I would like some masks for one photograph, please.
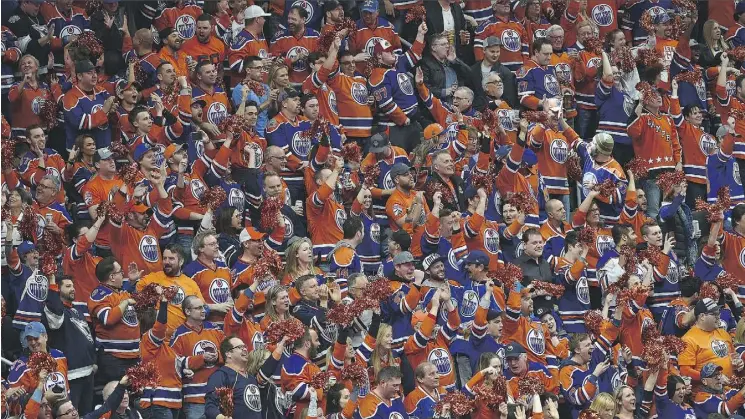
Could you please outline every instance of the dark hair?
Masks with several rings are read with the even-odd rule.
[[[667,387],[668,397],[672,399],[674,396],[676,391],[675,391],[678,384],[685,384],[685,381],[679,376],[671,374],[669,374],[668,377],[668,383]]]
[[[163,249],[163,253],[167,250],[173,253],[176,253],[177,255],[180,259],[182,263],[186,260],[186,252],[182,246],[176,243],[168,243]]]
[[[299,277],[295,280],[294,285],[298,292],[300,292],[302,287],[307,281],[312,280],[316,281],[317,280],[315,275],[307,274],[308,275],[303,275]]]
[[[362,222],[360,218],[355,216],[350,216],[344,221],[343,226],[343,239],[351,239],[360,231],[364,231],[364,227]]]
[[[217,234],[225,233],[231,235],[235,235],[238,231],[232,227],[232,219],[234,212],[239,210],[236,208],[231,206],[219,208],[215,220],[215,226]]]
[[[611,229],[611,234],[614,242],[617,246],[619,244],[624,235],[628,235],[630,231],[633,227],[628,224],[615,224]]]
[[[566,233],[564,250],[566,251],[572,246],[576,245],[579,241],[579,233],[577,230],[573,230]]]
[[[200,22],[207,21],[211,23],[212,21],[212,17],[210,14],[204,13],[197,18],[197,22]]]
[[[27,205],[32,205],[33,203],[33,199],[30,194],[26,189],[22,188],[17,188],[9,192],[9,193],[16,192],[19,194],[21,201]],[[27,146],[27,143],[18,143],[21,144],[26,144]]]
[[[480,369],[484,369],[488,367],[490,363],[493,358],[499,358],[498,354],[494,352],[484,352],[480,354],[478,362],[478,368]]]
[[[698,277],[690,275],[686,275],[680,282],[680,286],[681,296],[687,298],[692,296],[699,291],[701,285],[701,281]]]
[[[172,65],[170,62],[166,61],[161,61],[159,65],[157,66],[156,70],[156,74],[160,74],[162,69],[166,65]]]
[[[233,349],[232,345],[230,344],[230,340],[234,338],[238,338],[239,337],[233,334],[234,335],[226,336],[221,342],[219,348],[219,350],[223,360],[225,360],[227,352],[228,352]]]
[[[338,60],[341,61],[342,58],[346,56],[354,56],[355,54],[350,51],[352,50],[346,49],[344,51],[340,52],[338,56]]]
[[[143,112],[148,113],[149,111],[147,107],[140,105],[138,105],[134,107],[134,108],[128,115],[128,120],[133,126],[137,119],[138,115]]]
[[[527,244],[529,241],[530,236],[535,235],[542,236],[539,230],[536,228],[531,227],[531,228],[526,229],[523,233],[522,238],[523,243]]]
[[[252,100],[247,100],[245,103],[245,108],[252,107],[256,107],[258,111],[259,105],[256,101]]]
[[[80,231],[85,227],[91,228],[91,222],[86,220],[83,220],[69,224],[65,228],[65,233],[67,237],[71,242],[80,235]]]
[[[71,401],[68,397],[63,397],[63,398],[55,400],[51,403],[50,402],[50,407],[52,411],[53,417],[57,417],[59,415],[59,411],[62,406]]]
[[[302,347],[306,342],[311,342],[310,330],[314,330],[309,327],[306,327],[303,336],[296,340],[293,345],[293,349],[297,350],[298,349]]]
[[[309,101],[315,99],[317,99],[316,95],[312,94],[306,94],[301,97],[301,106],[304,108]]]
[[[389,239],[400,246],[402,251],[409,251],[411,244],[411,240],[412,242],[411,235],[407,234],[405,230],[399,230],[396,232],[392,233]]]
[[[200,60],[197,64],[194,71],[195,74],[200,74],[202,68],[207,65],[213,65],[213,63],[211,61],[207,60]]]
[[[551,43],[547,38],[541,37],[536,37],[532,43],[532,51],[537,52],[539,52],[543,45],[551,45]]]
[[[341,395],[342,391],[346,388],[343,383],[338,382],[331,386],[326,395],[326,407],[327,411],[325,413],[328,415],[341,412],[343,410],[340,404]]]
[[[296,10],[300,17],[302,17],[304,20],[308,18],[308,12],[302,7],[298,5],[295,5],[290,8],[290,13],[292,10]]]
[[[684,117],[690,117],[695,108],[696,110],[697,108],[700,112],[704,112],[703,111],[700,105],[696,104],[689,104],[684,107],[682,111]]]
[[[31,135],[31,131],[35,129],[42,129],[42,131],[46,132],[43,127],[39,124],[33,124],[29,126],[25,129],[26,137],[30,137]]]
[[[399,367],[393,366],[383,367],[378,373],[377,378],[378,383],[383,383],[389,381],[393,379],[400,379],[404,377]]]
[[[107,50],[104,54],[103,69],[105,74],[110,76],[117,75],[121,70],[125,68],[125,63],[122,54],[116,51],[111,50]]]
[[[112,257],[110,256],[103,259],[96,265],[95,270],[95,274],[97,278],[100,282],[104,283],[108,281],[109,277],[115,270],[114,264],[117,261]]]
[[[610,53],[611,45],[612,42],[616,34],[619,33],[623,34],[623,31],[620,29],[615,29],[605,34],[603,49],[608,53]],[[613,64],[615,63],[610,63]]]
[[[738,204],[733,208],[731,216],[731,221],[732,219],[733,226],[741,223],[743,215],[745,215],[745,204]]]

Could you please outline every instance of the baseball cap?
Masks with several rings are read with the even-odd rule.
[[[246,8],[243,13],[244,20],[252,19],[260,17],[267,17],[271,16],[270,14],[265,12],[259,5],[253,5]]]
[[[540,319],[545,315],[553,312],[552,302],[548,300],[542,299],[534,299],[534,313],[537,318]]]
[[[595,141],[596,146],[596,150],[602,154],[608,156],[612,155],[614,143],[613,138],[609,134],[605,133],[597,133],[593,138],[594,143]]]
[[[489,36],[484,42],[483,48],[487,48],[493,46],[501,46],[502,44],[501,40],[499,37],[493,36]]]
[[[702,314],[711,314],[718,313],[720,309],[716,301],[710,298],[705,298],[700,300],[696,303],[694,312],[695,316]]]
[[[424,136],[425,140],[429,140],[438,136],[446,130],[438,123],[434,123],[429,125],[424,129]]]
[[[133,153],[133,159],[137,162],[139,162],[146,153],[152,149],[149,145],[143,143],[143,144],[138,145],[135,149]]]
[[[300,93],[296,90],[293,88],[284,88],[279,94],[279,98],[278,96],[279,103],[282,103],[284,100],[297,97],[300,97]]]
[[[75,72],[78,73],[86,73],[91,71],[95,71],[95,67],[91,61],[89,60],[81,60],[75,62]]]
[[[93,162],[95,163],[100,161],[109,159],[113,157],[113,153],[108,147],[104,147],[97,150],[93,157]]]
[[[415,261],[411,253],[407,251],[405,251],[396,255],[393,259],[393,264],[396,265],[407,263],[411,263]]]
[[[711,362],[705,364],[701,370],[700,375],[701,379],[710,378],[715,376],[724,369],[720,366]]]
[[[381,132],[373,135],[370,140],[370,147],[369,151],[373,153],[378,153],[382,152],[385,148],[390,145],[390,142],[387,135]]]
[[[375,44],[374,49],[374,53],[375,55],[379,54],[383,52],[391,52],[395,50],[395,45],[394,47],[391,43],[384,39],[381,39]]]
[[[422,262],[422,267],[425,271],[427,270],[438,261],[443,261],[446,259],[437,253],[433,253],[425,257]]]
[[[527,352],[526,351],[520,344],[515,343],[511,343],[505,347],[505,358],[516,357]]]
[[[169,159],[184,146],[180,144],[178,144],[173,143],[166,147],[166,148],[164,152],[164,157],[166,160]]]
[[[197,105],[197,104],[201,106],[202,108],[206,107],[206,101],[202,99],[193,99],[191,103],[191,106]]]
[[[126,80],[122,79],[117,82],[116,87],[116,93],[119,94],[131,88],[135,88],[137,91],[141,91],[141,85],[138,83],[134,81],[133,82],[129,82]]]
[[[365,0],[360,8],[360,11],[374,12],[379,10],[378,1],[376,0]]]
[[[253,227],[245,227],[241,232],[239,236],[239,241],[242,243],[252,240],[259,240],[263,239],[267,235],[257,230]]]
[[[36,248],[33,242],[29,241],[23,241],[18,245],[17,249],[16,249],[19,256],[23,256],[32,251],[36,250]]]
[[[671,19],[668,13],[660,13],[652,18],[652,23],[655,24],[661,24],[669,22]]]
[[[38,338],[40,335],[48,333],[47,332],[43,324],[35,321],[36,322],[31,322],[26,325],[23,332],[24,337],[31,337]]]
[[[538,160],[536,155],[532,150],[526,149],[523,154],[522,159],[522,163],[526,164],[528,166],[533,166],[538,163],[537,162]]]
[[[481,264],[485,266],[489,266],[489,259],[487,255],[482,251],[478,250],[474,250],[469,253],[465,260],[464,265],[473,264]]]
[[[397,176],[404,175],[410,173],[410,167],[404,163],[395,163],[390,170],[390,176],[392,180],[396,178]]]
[[[465,199],[471,199],[477,195],[477,189],[472,186],[468,186],[465,191],[464,194]]]

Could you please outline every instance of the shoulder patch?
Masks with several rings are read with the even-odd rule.
[[[516,77],[518,78],[522,78],[526,76],[528,72],[528,70],[525,66],[521,66],[517,71],[516,73]]]
[[[279,124],[276,119],[274,119],[274,118],[270,120],[267,126],[267,130],[272,130],[276,129]]]
[[[16,15],[13,15],[8,19],[8,23],[12,24],[18,22],[20,20],[20,16]]]

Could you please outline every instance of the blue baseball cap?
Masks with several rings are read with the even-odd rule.
[[[135,149],[133,153],[133,159],[137,162],[139,162],[146,153],[152,149],[149,145],[143,143],[143,144],[138,145]]]
[[[376,0],[365,0],[360,8],[361,11],[374,12],[378,11],[379,10],[378,1]]]
[[[528,166],[533,166],[538,163],[537,155],[531,150],[526,149],[523,154],[522,159],[522,163],[526,164]]]
[[[668,13],[661,13],[653,17],[652,22],[654,24],[661,24],[669,22],[671,18]]]
[[[26,241],[22,241],[17,248],[17,252],[20,256],[24,256],[28,253],[37,249],[33,243],[34,242]]]
[[[711,362],[705,364],[701,370],[700,375],[701,379],[711,378],[717,375],[720,372],[724,369],[720,366]]]
[[[464,263],[465,265],[472,264],[481,264],[485,266],[489,266],[489,257],[483,251],[475,250],[470,252],[466,258]]]

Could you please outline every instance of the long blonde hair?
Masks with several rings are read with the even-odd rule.
[[[289,68],[284,64],[280,63],[272,66],[269,71],[268,76],[268,84],[272,90],[273,89],[278,88],[275,83],[275,79],[278,71],[284,68],[288,73],[288,78],[289,76]]]
[[[271,352],[265,349],[255,349],[249,353],[247,363],[247,373],[253,376],[257,376],[261,368],[266,360],[271,356]]]
[[[380,346],[380,342],[388,332],[392,333],[392,327],[387,324],[381,323],[376,338],[376,344],[371,356],[370,362],[373,367],[376,381],[379,371],[385,366],[381,365],[383,357],[386,357],[389,365],[391,365],[393,360],[393,352],[391,348],[385,350]]]
[[[286,287],[281,285],[276,285],[268,289],[266,293],[265,315],[269,317],[272,321],[276,321],[280,320],[277,312],[274,306],[276,300],[281,292],[288,292]],[[287,314],[289,317],[289,312]]]
[[[724,40],[724,33],[722,33],[718,41],[714,41],[711,34],[712,30],[715,26],[719,26],[721,31],[721,27],[715,19],[709,19],[704,23],[703,28],[703,35],[704,41],[707,47],[713,50],[721,51],[725,51],[729,50],[729,46],[727,44]]]
[[[616,408],[617,404],[614,396],[608,393],[603,392],[597,395],[590,405],[590,409],[594,410],[595,412],[606,411],[610,410],[616,412]]]
[[[635,392],[633,388],[627,385],[622,385],[618,387],[617,387],[614,392],[614,400],[616,404],[615,412],[616,416],[620,411],[623,405],[621,401],[622,394],[624,389],[629,389],[627,390],[631,391],[633,395]]]
[[[286,262],[285,269],[282,277],[289,276],[291,281],[295,279],[299,276],[299,267],[298,252],[303,243],[307,243],[312,251],[312,243],[310,239],[306,237],[293,241],[293,243],[289,245],[285,253],[286,257]],[[312,259],[311,258],[310,267],[310,274],[315,274],[315,267]]]

